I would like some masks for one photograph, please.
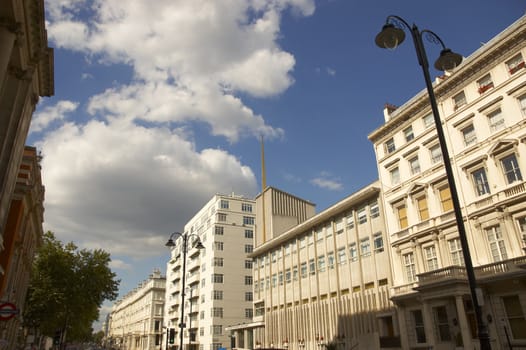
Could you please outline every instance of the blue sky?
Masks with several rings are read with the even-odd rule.
[[[38,147],[43,152],[43,180],[46,187],[45,229],[54,231],[58,238],[88,248],[103,248],[112,254],[112,267],[121,280],[121,296],[131,290],[156,267],[165,271],[168,252],[163,246],[170,233],[179,230],[216,193],[232,193],[254,197],[261,189],[259,136],[265,137],[267,184],[316,203],[319,212],[378,178],[373,148],[366,136],[382,124],[384,103],[400,105],[425,87],[410,39],[394,51],[378,49],[373,40],[391,13],[438,34],[450,48],[466,57],[525,13],[523,0],[443,1],[438,6],[425,1],[271,0],[45,0],[49,45],[55,48],[55,97],[42,99],[34,115],[27,143]],[[431,64],[441,49],[432,43],[425,42]],[[432,70],[432,77],[441,74]]]

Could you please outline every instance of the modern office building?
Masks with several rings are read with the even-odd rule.
[[[4,0],[0,7],[0,167],[0,251],[2,255],[4,232],[12,195],[17,181],[17,176],[24,153],[24,148],[32,115],[40,96],[52,96],[54,91],[53,50],[48,46],[44,12],[44,0],[19,1],[15,0]],[[0,274],[6,274],[5,266],[0,265]]]
[[[184,226],[184,234],[188,235],[188,246],[186,266],[186,276],[183,275],[184,265],[182,250],[182,236],[177,239],[171,253],[171,258],[167,265],[167,278],[165,320],[165,327],[176,329],[174,347],[179,347],[180,323],[186,324],[183,334],[185,349],[216,350],[222,347],[231,347],[231,339],[225,329],[227,325],[250,322],[252,318],[253,285],[252,260],[246,255],[252,253],[255,222],[254,200],[235,195],[223,195],[217,194]],[[186,277],[185,305],[181,305],[182,279]],[[192,245],[197,236],[204,246],[204,249],[198,249]],[[181,310],[184,306],[184,319],[181,321]]]
[[[398,309],[402,348],[471,349],[478,348],[476,323],[450,191],[443,164],[451,161],[457,187],[476,279],[482,301],[482,317],[488,326],[493,349],[526,347],[526,185],[524,178],[526,171],[526,15],[467,57],[455,70],[437,78],[434,88],[451,159],[443,159],[426,90],[421,92],[399,107],[388,105],[385,110],[385,123],[368,136],[375,148],[392,259],[394,284],[392,298]]]
[[[14,349],[25,340],[32,343],[35,338],[33,334],[25,333],[29,331],[33,331],[32,327],[25,328],[28,324],[24,324],[21,316],[24,310],[24,305],[30,279],[33,260],[37,250],[42,243],[43,228],[42,228],[44,209],[44,188],[42,184],[40,164],[40,157],[37,152],[36,148],[26,146],[21,161],[14,191],[11,197],[10,207],[3,235],[4,239],[3,244],[4,251],[0,255],[0,262],[6,272],[0,276],[0,299],[4,303],[9,303],[14,305],[18,311],[17,315],[8,320],[2,319],[2,330],[0,336],[6,343],[6,350]]]
[[[390,299],[391,274],[389,252],[385,247],[386,232],[383,218],[379,184],[375,182],[316,215],[313,204],[269,186],[256,199],[258,211],[256,236],[258,244],[251,256],[254,262],[254,300],[255,314],[252,324],[228,327],[234,336],[237,348],[275,348],[299,350],[303,349],[312,350],[322,348],[331,342],[345,349],[351,348],[378,349],[382,346],[399,346],[398,319]]]
[[[165,297],[166,279],[157,268],[150,274],[148,279],[139,284],[136,288],[117,301],[114,305],[107,321],[107,325],[106,344],[107,348],[118,350],[149,350],[160,349],[163,335],[163,314]]]

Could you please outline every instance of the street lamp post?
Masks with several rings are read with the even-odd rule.
[[[180,332],[180,343],[179,350],[183,350],[183,339],[184,337],[183,332],[185,327],[184,318],[185,287],[186,277],[186,261],[188,250],[188,244],[190,239],[194,240],[193,241],[193,247],[200,249],[205,249],[201,241],[197,235],[193,234],[175,232],[170,235],[169,239],[165,245],[170,248],[176,245],[173,239],[182,239],[182,243],[181,247],[182,251],[182,277],[181,300],[181,316],[179,324]]]
[[[420,31],[414,23],[412,27],[401,17],[391,15],[387,17],[386,22],[381,31],[375,38],[375,42],[379,47],[393,49],[403,42],[405,35],[403,27],[407,28],[411,33],[419,63],[422,68],[432,110],[440,146],[442,152],[445,170],[451,194],[458,231],[464,258],[467,275],[478,328],[478,335],[481,350],[491,350],[490,340],[488,330],[482,315],[482,311],[480,302],[482,298],[482,294],[477,286],[465,228],[452,168],[444,134],[429,71],[429,65],[422,39],[422,34],[427,34],[427,38],[431,41],[442,46],[440,56],[435,63],[434,67],[438,70],[451,70],[460,64],[462,60],[461,56],[446,48],[442,40],[433,32],[429,30],[424,30]]]

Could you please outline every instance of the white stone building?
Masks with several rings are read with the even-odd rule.
[[[163,315],[165,292],[166,279],[159,270],[154,270],[148,279],[139,284],[136,288],[115,303],[108,319],[106,339],[107,339],[107,347],[117,350],[150,350],[159,349],[161,345],[163,330]]]
[[[252,252],[255,221],[254,200],[234,195],[221,195],[217,194],[184,226],[184,233],[188,235],[189,247],[186,262],[186,281],[184,322],[185,326],[183,345],[185,349],[216,350],[221,347],[230,347],[231,339],[225,330],[225,326],[251,321],[253,313],[252,304],[253,297],[252,290],[253,279],[252,274],[252,260],[246,256]],[[165,326],[175,329],[176,334],[173,347],[178,347],[180,338],[182,273],[183,261],[181,251],[182,240],[180,236],[175,242],[175,246],[171,253],[171,258],[167,265],[167,279],[165,317]],[[205,248],[200,250],[191,245],[198,236]]]
[[[351,195],[315,216],[313,204],[269,186],[257,199],[257,245],[252,256],[254,260],[254,294],[255,316],[252,324],[228,327],[234,334],[236,348],[275,348],[299,350],[312,350],[322,348],[330,342],[342,348],[378,349],[382,346],[399,346],[399,333],[393,305],[390,301],[391,274],[388,250],[384,248],[386,233],[382,215],[383,209],[379,201],[380,191],[379,184],[375,182]]]
[[[475,275],[483,296],[482,317],[488,325],[493,349],[526,347],[526,258],[525,254],[526,212],[526,71],[526,16],[524,16],[468,57],[453,71],[437,79],[434,88],[450,155],[460,199]],[[384,124],[368,136],[374,144],[383,196],[392,257],[394,286],[392,299],[397,306],[403,349],[423,347],[438,349],[478,348],[476,325],[452,203],[427,92],[423,91],[399,107],[386,106]]]

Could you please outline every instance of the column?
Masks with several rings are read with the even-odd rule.
[[[397,313],[399,322],[400,337],[401,343],[401,348],[404,349],[409,349],[409,342],[408,337],[407,322],[405,316],[406,311],[404,307],[399,305],[399,309]]]
[[[427,343],[432,345],[433,347],[437,344],[435,336],[434,327],[433,316],[431,308],[428,301],[424,301],[423,304],[423,317],[424,325],[426,336]]]
[[[16,35],[19,31],[20,25],[9,20],[5,18],[0,18],[0,87],[2,86],[6,75],[6,71],[10,60],[16,39]]]
[[[461,333],[463,343],[465,349],[473,349],[474,347],[472,340],[471,334],[464,307],[463,299],[461,295],[457,295],[455,298],[456,310],[457,308],[458,323]]]

